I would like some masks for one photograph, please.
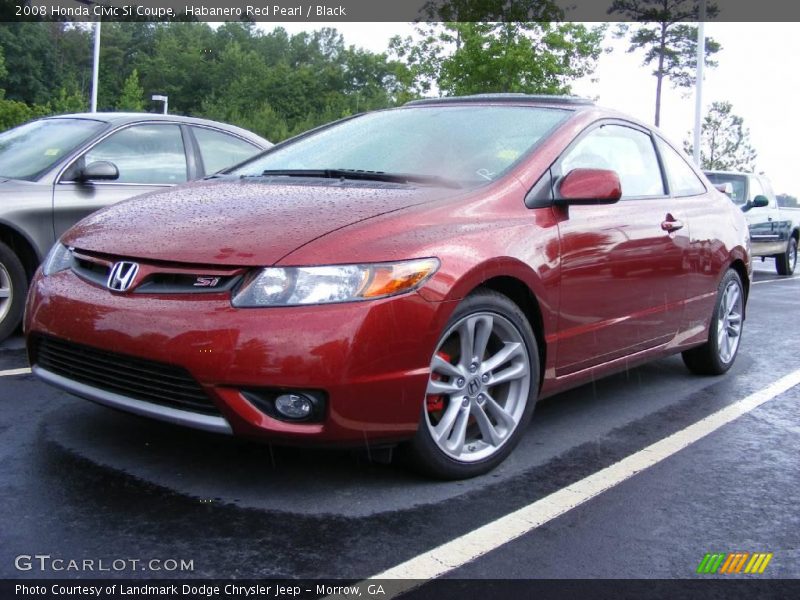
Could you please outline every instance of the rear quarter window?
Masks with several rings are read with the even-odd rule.
[[[260,148],[238,137],[216,130],[203,127],[191,127],[197,141],[206,174],[212,174],[246,160],[261,152]]]
[[[706,188],[704,184],[684,158],[668,144],[660,138],[656,138],[659,151],[661,155],[668,178],[669,186],[671,195],[677,197],[682,197],[700,195],[706,192]]]

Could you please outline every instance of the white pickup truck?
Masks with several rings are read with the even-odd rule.
[[[735,204],[739,205],[744,213],[749,226],[752,249],[752,256],[769,257],[775,258],[776,270],[779,275],[793,275],[797,262],[797,250],[800,239],[800,209],[794,208],[780,207],[768,179],[764,176],[740,172],[704,171],[709,180],[727,193]]]

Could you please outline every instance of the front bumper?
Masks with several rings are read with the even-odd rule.
[[[29,345],[33,371],[44,381],[90,400],[137,414],[210,431],[291,442],[359,444],[369,441],[398,441],[410,437],[417,429],[428,379],[430,358],[447,316],[447,304],[430,303],[415,293],[376,301],[297,307],[234,309],[226,292],[195,295],[116,294],[81,279],[69,270],[47,277],[37,276],[31,286],[24,327],[30,341],[41,335],[101,350],[184,368],[199,384],[219,411],[219,415],[205,415],[139,400],[50,371],[36,364],[36,354]],[[306,423],[290,422],[273,418],[248,401],[240,391],[253,389],[322,390],[327,398],[324,416],[320,422]]]
[[[85,384],[70,378],[60,375],[34,364],[31,370],[39,379],[73,394],[113,408],[139,415],[215,433],[232,434],[233,432],[227,420],[223,417],[182,410],[140,400]]]

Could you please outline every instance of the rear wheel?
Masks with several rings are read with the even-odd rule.
[[[735,270],[729,269],[719,284],[717,298],[711,320],[708,340],[705,344],[682,353],[684,363],[694,373],[704,375],[719,375],[724,373],[732,366],[737,355],[743,329],[745,297],[741,279]]]
[[[6,339],[18,326],[22,317],[27,289],[27,279],[23,265],[11,249],[0,241],[0,341]]]
[[[467,298],[459,305],[440,338],[431,361],[430,376],[419,429],[407,448],[417,466],[432,475],[447,479],[462,479],[486,473],[505,459],[519,441],[533,412],[539,380],[539,365],[536,341],[530,325],[521,310],[505,296],[490,290],[480,290]]]
[[[776,270],[779,275],[788,276],[793,274],[796,266],[798,245],[796,238],[791,237],[788,243],[786,252],[780,255],[776,255]]]

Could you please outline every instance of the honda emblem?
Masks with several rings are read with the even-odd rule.
[[[124,292],[131,288],[139,269],[139,264],[132,262],[121,261],[114,264],[109,275],[107,282],[107,288],[113,291]]]

